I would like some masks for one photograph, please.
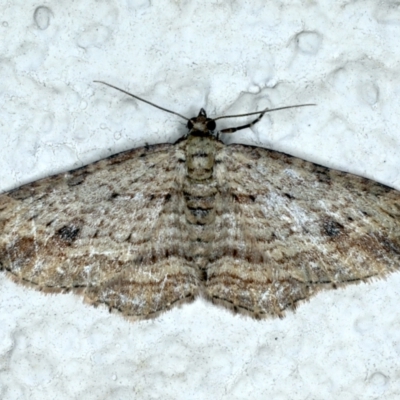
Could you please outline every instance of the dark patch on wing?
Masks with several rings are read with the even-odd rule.
[[[80,228],[75,225],[65,225],[56,232],[59,237],[63,240],[67,242],[71,243],[76,240],[79,234]]]
[[[79,185],[83,183],[88,175],[89,175],[89,172],[85,171],[80,172],[81,167],[80,169],[74,171],[73,175],[67,179],[67,185],[71,187]],[[78,174],[75,174],[76,171],[78,171]],[[85,168],[87,167],[83,167],[81,168]]]
[[[336,238],[338,236],[343,232],[344,226],[336,221],[329,219],[331,220],[326,220],[324,221],[322,226],[323,230],[323,234],[332,238]]]

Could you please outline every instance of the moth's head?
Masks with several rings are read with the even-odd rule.
[[[197,117],[192,118],[188,120],[187,126],[190,135],[201,136],[211,136],[216,127],[216,122],[212,119],[207,117],[206,111],[202,107]]]

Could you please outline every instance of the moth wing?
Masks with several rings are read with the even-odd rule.
[[[194,269],[189,267],[183,256],[181,244],[184,240],[184,231],[180,227],[185,201],[177,188],[180,180],[185,173],[181,147],[164,144],[133,149],[69,172],[42,179],[0,195],[0,269],[5,270],[17,281],[47,292],[72,291],[83,295],[87,301],[95,305],[103,304],[128,316],[143,318],[155,315],[178,302],[193,299],[198,291],[198,278]]]
[[[400,269],[400,192],[364,178],[320,166],[279,152],[242,145],[232,145],[224,148],[217,156],[215,174],[221,193],[221,208],[217,213],[216,230],[219,234],[214,244],[214,261],[208,266],[207,295],[215,302],[256,317],[282,316],[285,309],[294,309],[299,300],[307,299],[322,289],[331,288],[367,280],[373,277],[381,277]]]

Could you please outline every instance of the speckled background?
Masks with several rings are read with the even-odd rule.
[[[293,1],[131,1],[35,2],[27,0],[0,3],[0,190],[7,190],[27,182],[89,163],[117,152],[148,143],[172,142],[185,132],[184,123],[172,115],[156,110],[91,81],[102,79],[185,115],[195,115],[202,106],[212,115],[253,111],[264,107],[316,102],[318,107],[272,113],[251,130],[237,132],[227,141],[249,143],[283,151],[324,165],[356,173],[400,189],[400,145],[399,122],[400,85],[400,7],[395,2]],[[71,295],[46,296],[19,286],[0,275],[0,399],[265,399],[400,399],[400,273],[381,281],[320,294],[282,320],[253,321],[199,301],[164,314],[155,320],[131,323],[103,308],[93,309]],[[221,121],[222,129],[233,121]]]

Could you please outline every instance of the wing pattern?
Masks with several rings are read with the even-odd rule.
[[[298,301],[308,298],[322,289],[339,287],[345,284],[360,282],[372,277],[381,277],[400,269],[400,192],[373,181],[350,174],[330,169],[275,151],[243,145],[224,146],[217,159],[215,176],[222,193],[222,202],[225,206],[216,230],[221,233],[215,244],[215,250],[222,249],[215,261],[210,264],[207,286],[208,294],[214,301],[255,316],[282,316],[285,309],[295,308]]]
[[[87,301],[95,305],[104,303],[111,309],[116,309],[126,315],[141,316],[154,315],[181,301],[193,299],[198,291],[198,280],[197,271],[190,267],[184,258],[181,244],[184,239],[184,230],[180,227],[184,203],[179,188],[179,178],[185,172],[180,147],[165,144],[131,150],[76,170],[37,181],[0,196],[0,267],[8,272],[18,282],[27,284],[45,292],[72,291],[83,295]]]
[[[128,317],[147,318],[201,295],[216,303],[257,318],[283,316],[286,309],[294,309],[300,300],[308,299],[319,291],[386,275],[400,269],[400,194],[395,190],[367,179],[323,167],[279,152],[243,145],[226,146],[213,137],[189,137],[174,145],[167,144],[143,147],[122,153],[79,169],[40,180],[0,195],[0,267],[16,281],[46,292],[76,292],[92,305],[104,304]]]

